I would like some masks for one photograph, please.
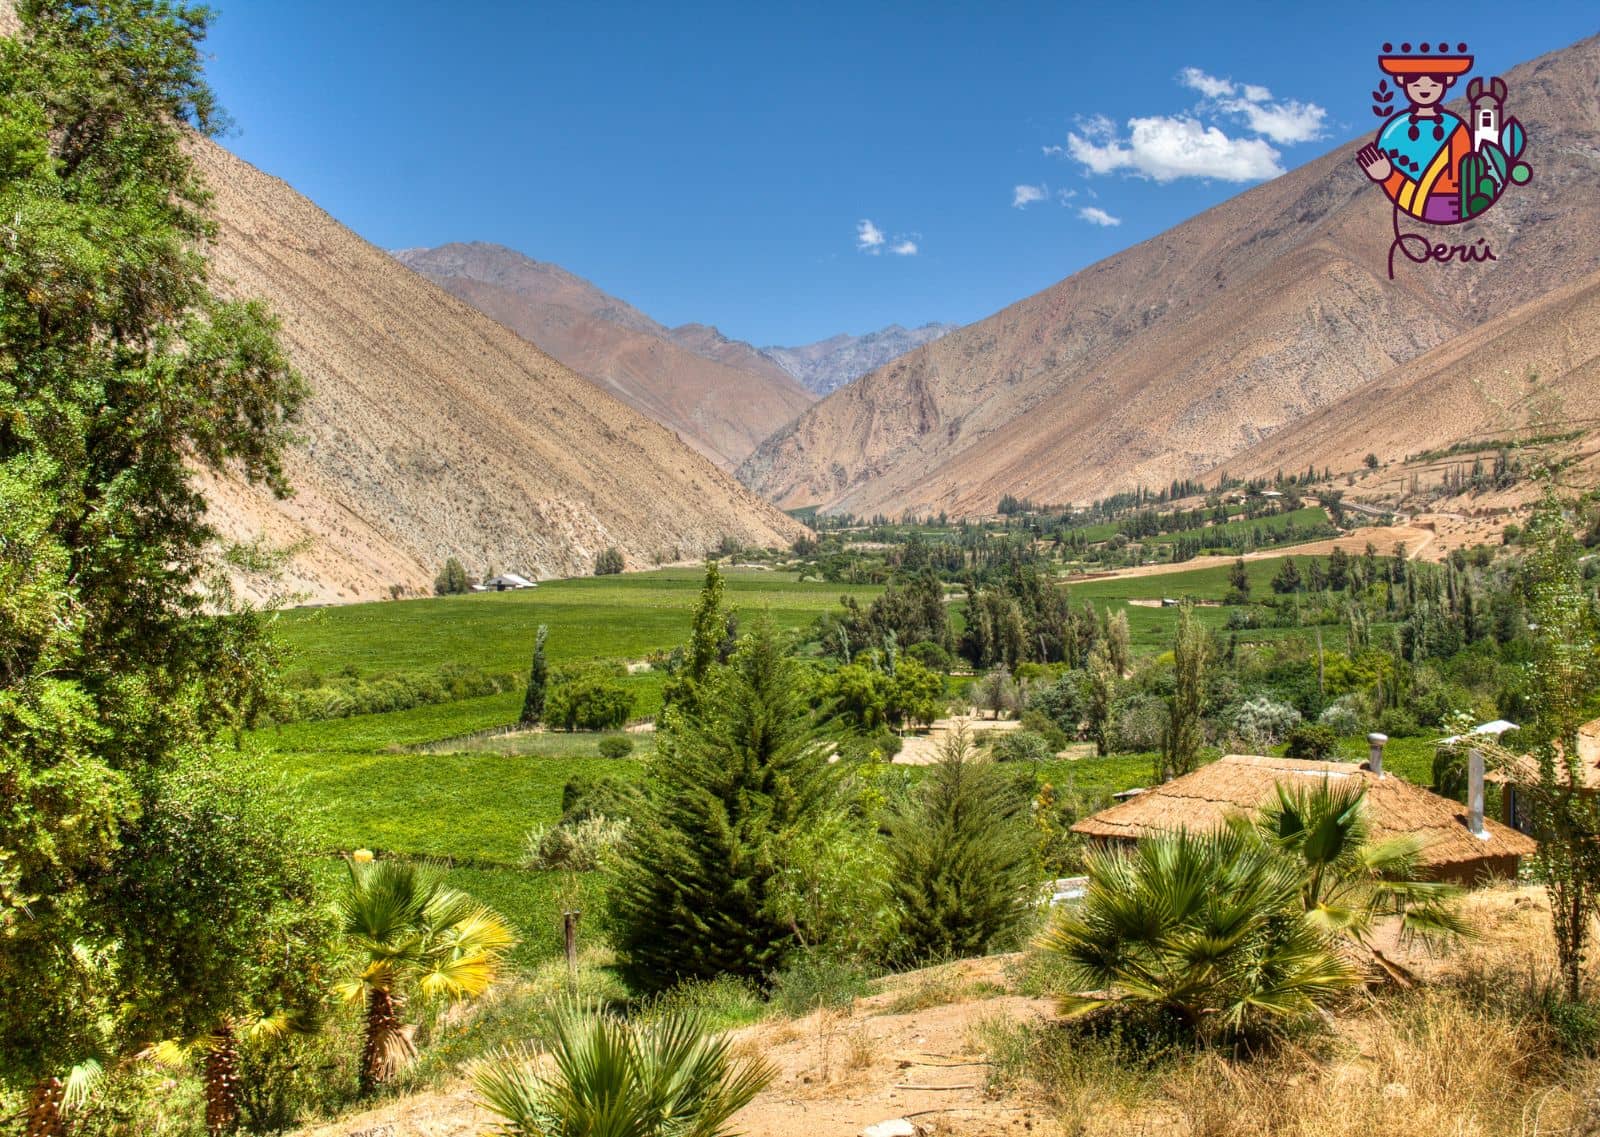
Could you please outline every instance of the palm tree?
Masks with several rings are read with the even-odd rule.
[[[210,1033],[190,1039],[161,1041],[139,1055],[163,1066],[181,1069],[195,1063],[200,1066],[206,1106],[206,1131],[211,1137],[236,1131],[240,1117],[239,1080],[239,1041],[241,1037],[251,1040],[275,1039],[291,1033],[314,1033],[320,1025],[314,1014],[282,1011],[273,1015],[224,1016]]]
[[[552,1013],[548,1030],[553,1071],[540,1072],[530,1054],[508,1054],[480,1065],[473,1073],[481,1104],[505,1120],[496,1131],[504,1137],[729,1137],[727,1121],[772,1081],[776,1071],[762,1059],[733,1059],[727,1038],[712,1035],[697,1013],[668,1013],[646,1026],[629,1023],[592,1005],[567,1003]]]
[[[344,935],[355,949],[362,970],[340,989],[348,1001],[366,1000],[366,1026],[359,1089],[365,1095],[386,1081],[415,1052],[400,1016],[408,991],[415,990],[425,999],[465,999],[481,995],[495,980],[516,937],[501,916],[464,893],[444,886],[442,871],[435,866],[395,860],[361,863],[351,860],[347,885],[335,903]]]
[[[1409,833],[1374,841],[1368,818],[1366,785],[1358,783],[1335,784],[1327,778],[1312,787],[1278,785],[1276,802],[1264,808],[1250,828],[1269,845],[1289,855],[1302,868],[1302,908],[1319,927],[1363,946],[1392,976],[1407,978],[1371,944],[1374,920],[1388,915],[1399,916],[1402,936],[1434,943],[1472,934],[1452,905],[1462,890],[1452,884],[1416,880],[1422,841]]]
[[[1357,977],[1340,956],[1330,934],[1304,912],[1301,903],[1302,874],[1293,860],[1247,833],[1227,829],[1207,834],[1176,833],[1142,840],[1135,849],[1097,849],[1087,856],[1087,893],[1077,909],[1060,909],[1040,945],[1066,962],[1068,983],[1082,992],[1063,999],[1063,1011],[1073,1015],[1113,1004],[1143,1005],[1169,1015],[1200,1036],[1243,1033],[1274,1021],[1305,1018]]]

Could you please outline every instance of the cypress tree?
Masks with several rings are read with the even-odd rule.
[[[911,804],[891,817],[889,844],[891,895],[899,914],[902,957],[909,962],[980,955],[1014,928],[1027,910],[1031,852],[1025,818],[1027,802],[995,763],[980,758],[964,728],[951,735]]]
[[[1203,739],[1203,711],[1205,671],[1209,649],[1208,637],[1194,613],[1192,602],[1185,601],[1180,610],[1174,645],[1175,690],[1169,700],[1167,728],[1164,737],[1158,780],[1166,781],[1193,771],[1197,766]]]
[[[528,683],[518,725],[533,726],[542,721],[545,709],[548,674],[545,652],[545,644],[549,628],[545,625],[539,625],[537,632]]]
[[[773,902],[781,880],[777,852],[787,835],[818,825],[830,803],[827,753],[809,712],[795,664],[787,658],[771,628],[763,622],[726,665],[711,670],[694,706],[682,705],[668,726],[669,737],[652,766],[644,812],[633,828],[611,896],[623,972],[638,990],[658,990],[681,980],[730,974],[760,981],[779,968],[796,941],[791,926],[780,917]]]

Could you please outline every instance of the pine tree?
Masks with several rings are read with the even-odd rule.
[[[543,718],[545,710],[548,676],[545,648],[548,631],[547,625],[540,625],[537,629],[529,679],[518,725],[529,726],[537,725]]]
[[[1302,589],[1302,579],[1297,566],[1293,557],[1288,557],[1284,561],[1278,572],[1272,580],[1272,589],[1279,594],[1294,594]]]
[[[913,801],[890,819],[889,847],[891,895],[899,913],[902,959],[913,962],[980,955],[1015,928],[1027,909],[1031,856],[1025,797],[1012,786],[999,766],[980,758],[964,728],[950,735]]]
[[[638,990],[659,990],[680,980],[729,974],[760,981],[779,968],[796,941],[791,926],[780,918],[773,901],[781,882],[777,851],[788,837],[819,823],[831,805],[827,753],[810,715],[795,664],[785,656],[771,627],[763,623],[740,647],[728,665],[710,669],[695,705],[673,719],[669,741],[652,765],[644,813],[633,828],[612,897],[623,972]]]
[[[704,580],[693,618],[690,637],[681,666],[663,688],[663,718],[670,719],[669,709],[691,714],[700,698],[701,689],[718,661],[722,643],[727,634],[729,616],[723,606],[724,585],[718,564],[714,559],[707,559]]]

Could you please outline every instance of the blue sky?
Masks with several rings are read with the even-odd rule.
[[[575,271],[668,324],[702,320],[757,344],[793,344],[889,324],[976,320],[1376,125],[1368,109],[1380,43],[1445,36],[1469,44],[1486,74],[1600,31],[1594,0],[1529,4],[1455,2],[1423,17],[1389,4],[804,4],[414,3],[409,0],[218,0],[209,75],[237,125],[228,146],[294,186],[369,240],[389,248],[478,239],[502,243]]]

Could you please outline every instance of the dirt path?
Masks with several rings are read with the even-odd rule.
[[[1382,556],[1391,554],[1396,546],[1404,543],[1408,560],[1419,559],[1438,536],[1432,527],[1402,526],[1364,528],[1346,536],[1243,554],[1243,559],[1248,562],[1290,556],[1328,556],[1336,546],[1350,553],[1361,554],[1370,541]],[[1152,564],[1094,574],[1087,582],[1096,583],[1117,579],[1163,575],[1232,564],[1238,557],[1219,555],[1202,555],[1183,562]]]
[[[936,720],[926,734],[916,734],[905,736],[902,741],[902,748],[892,761],[897,764],[914,765],[930,765],[938,760],[940,750],[951,734],[963,727],[975,738],[982,733],[1020,730],[1020,722],[1013,719],[995,719],[984,717],[975,710],[967,714]]]

